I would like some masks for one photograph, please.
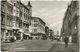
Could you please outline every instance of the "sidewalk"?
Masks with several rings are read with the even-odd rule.
[[[67,47],[66,48],[64,42],[56,42],[54,43],[53,41],[52,46],[49,50],[49,52],[79,52],[79,48],[77,44],[73,43],[69,43],[69,46]]]

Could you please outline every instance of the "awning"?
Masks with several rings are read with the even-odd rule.
[[[31,36],[30,35],[32,34],[26,33],[23,34]]]
[[[41,33],[37,32],[38,33],[32,33],[30,34],[40,35],[45,33]]]
[[[21,29],[18,27],[13,27],[13,29]]]
[[[20,30],[18,31],[23,33],[24,32],[23,29],[18,29]]]

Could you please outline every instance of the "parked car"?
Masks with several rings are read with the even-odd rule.
[[[31,36],[29,36],[29,39],[32,40],[34,38]]]
[[[7,37],[5,40],[6,43],[14,42],[15,41],[14,37]]]
[[[57,40],[57,37],[54,37],[54,40]]]
[[[10,42],[10,38],[8,36],[5,40],[5,43],[9,43]]]
[[[42,36],[41,40],[42,39],[43,40],[47,40],[48,37],[46,36]]]
[[[41,37],[37,36],[32,36],[34,40],[35,39],[39,39]]]
[[[12,42],[17,41],[13,38],[15,37],[10,37],[10,42]]]

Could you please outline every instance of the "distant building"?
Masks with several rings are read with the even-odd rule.
[[[53,30],[49,29],[49,36],[53,36],[54,34]]]
[[[71,3],[72,4],[68,5],[68,7],[65,14],[63,21],[63,25],[61,31],[61,36],[64,36],[62,37],[67,36],[72,37],[72,42],[78,42],[78,22],[79,14],[78,16],[79,12],[78,14],[79,8],[78,1],[71,1]]]
[[[37,17],[32,17],[31,20],[30,33],[32,33],[34,35],[44,35],[45,33],[45,24],[46,24],[41,18]]]
[[[49,27],[47,26],[45,26],[45,33],[48,37],[49,35]]]
[[[49,33],[48,37],[51,39],[55,38],[53,37],[54,35],[54,33],[52,29],[49,29]]]

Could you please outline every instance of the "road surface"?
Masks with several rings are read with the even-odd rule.
[[[60,42],[47,40],[27,40],[23,41],[14,43],[8,43],[3,45],[3,49],[4,48],[6,47],[11,49],[2,51],[3,52],[79,52],[78,45],[73,43],[69,43],[69,46],[67,47],[65,47],[64,42]],[[6,46],[7,45],[9,46]]]

